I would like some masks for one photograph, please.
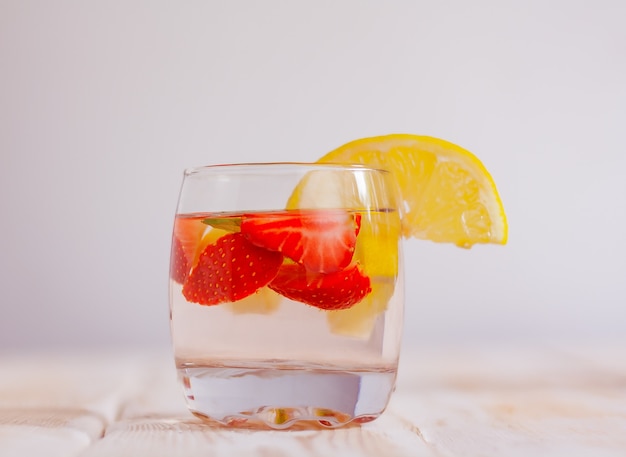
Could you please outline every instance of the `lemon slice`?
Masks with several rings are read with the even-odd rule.
[[[383,278],[385,279],[374,278],[371,283],[372,291],[361,301],[352,307],[344,310],[333,311],[327,314],[327,321],[332,333],[364,340],[369,338],[375,325],[377,317],[386,310],[389,301],[394,294],[395,286],[394,278]]]
[[[324,163],[344,163],[361,164],[386,169],[394,173],[405,207],[401,208],[402,232],[404,236],[449,243],[468,248],[477,243],[505,244],[507,240],[507,223],[503,206],[494,182],[487,170],[476,156],[462,148],[447,141],[431,137],[406,134],[395,134],[384,136],[365,138],[348,143],[330,152],[317,161]]]
[[[263,287],[253,294],[238,301],[225,304],[225,307],[235,314],[270,314],[278,310],[282,297],[277,293],[267,287]]]

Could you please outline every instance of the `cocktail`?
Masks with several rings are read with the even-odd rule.
[[[384,410],[395,383],[402,324],[403,298],[400,226],[397,204],[396,184],[389,172],[360,166],[281,163],[211,166],[186,171],[175,221],[170,279],[171,301],[171,327],[177,366],[190,410],[196,414],[226,424],[251,423],[282,427],[309,420],[330,427],[353,421],[364,422],[374,419]]]
[[[343,148],[328,155],[339,156],[338,162],[365,162],[361,164],[317,163],[282,163],[219,165],[186,170],[174,224],[170,270],[170,305],[172,338],[177,367],[189,409],[200,418],[230,426],[285,428],[292,426],[334,427],[371,421],[384,412],[395,385],[400,345],[404,300],[401,238],[417,223],[407,201],[406,180],[400,179],[393,166],[370,167],[360,145],[356,150]],[[503,216],[494,223],[484,219],[495,211],[485,203],[485,192],[480,191],[478,220],[465,210],[462,237],[434,229],[426,237],[467,246],[477,242],[503,242],[507,228]],[[348,152],[354,152],[357,157],[342,157]],[[483,239],[486,226],[489,239]]]

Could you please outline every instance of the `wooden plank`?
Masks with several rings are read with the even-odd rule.
[[[392,407],[395,412],[416,426],[429,446],[441,456],[526,456],[530,455],[553,456],[626,456],[626,382],[606,381],[607,370],[596,371],[589,363],[559,350],[545,348],[536,351],[508,349],[504,350],[475,351],[460,350],[422,355],[418,361],[424,370],[421,375],[412,370],[405,386],[392,400]]]
[[[120,409],[119,419],[136,419],[160,417],[170,417],[181,418],[186,420],[194,417],[189,413],[184,400],[183,390],[178,381],[173,359],[163,355],[162,356],[146,357],[141,374],[136,380],[137,388],[133,395],[125,398]]]
[[[121,407],[127,398],[132,398],[141,388],[141,377],[146,361],[141,357],[134,355],[106,354],[64,354],[4,355],[0,367],[0,408],[6,409],[19,408],[42,409],[81,410],[94,413],[102,417],[107,421],[113,421],[119,416]]]
[[[334,430],[290,430],[286,431],[233,429],[210,426],[196,419],[145,419],[121,421],[109,428],[105,436],[86,451],[80,457],[130,456],[173,457],[269,456],[350,456],[431,457],[435,456],[409,424],[389,413],[369,424]]]
[[[315,430],[263,431],[237,430],[207,425],[187,412],[170,356],[144,354],[2,356],[0,366],[0,453],[3,457],[28,455],[81,457],[266,455],[417,456],[439,457],[466,456],[593,456],[609,457],[626,455],[626,372],[623,346],[586,345],[533,348],[489,347],[435,348],[404,354],[397,390],[386,413],[373,423],[336,430]]]
[[[91,354],[76,355],[58,354],[3,355],[0,367],[0,456],[74,456],[86,449],[103,435],[107,424],[116,419],[128,382],[123,382],[130,374],[129,364],[118,357],[104,357]]]
[[[439,454],[445,456],[476,456],[493,455],[514,457],[531,455],[552,456],[623,456],[626,452],[626,439],[623,432],[626,428],[626,413],[611,406],[611,402],[618,400],[613,394],[592,394],[581,390],[561,391],[550,389],[541,391],[515,391],[454,393],[447,391],[425,392],[420,396],[398,398],[402,406],[397,408],[403,416],[417,427],[425,441]],[[625,402],[623,396],[619,400],[622,406]]]
[[[0,409],[0,456],[7,457],[37,456],[44,457],[69,457],[77,455],[88,447],[101,436],[104,431],[105,425],[103,418],[95,414],[79,410],[47,409]]]

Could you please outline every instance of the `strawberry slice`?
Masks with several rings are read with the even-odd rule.
[[[170,277],[175,281],[181,284],[184,282],[190,270],[195,263],[197,250],[206,227],[206,225],[201,222],[202,218],[176,218],[174,228],[170,265]]]
[[[282,263],[283,257],[280,253],[263,249],[252,244],[240,233],[232,233],[221,237],[214,243],[208,245],[200,255],[197,264],[191,271],[183,285],[182,292],[188,301],[204,305],[213,305],[226,302],[233,302],[243,299],[269,283],[276,275]]]
[[[361,217],[359,213],[352,214],[343,210],[313,210],[315,211],[285,212],[270,214],[250,214],[242,216],[241,225],[241,232],[254,244],[261,247],[279,252],[305,267],[309,271],[321,273],[330,273],[341,270],[350,264],[355,248],[356,240],[360,226]]]
[[[351,308],[372,291],[369,277],[363,274],[358,264],[354,263],[346,269],[327,274],[321,273],[312,273],[303,266],[296,264],[286,264],[281,267],[276,276],[270,283],[269,287],[287,298],[297,301],[325,310],[337,310]]]

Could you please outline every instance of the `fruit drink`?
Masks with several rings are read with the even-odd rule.
[[[190,409],[194,414],[226,424],[268,425],[274,428],[288,427],[295,422],[312,421],[321,426],[334,427],[351,421],[364,422],[374,419],[384,410],[395,384],[402,320],[403,289],[400,274],[400,222],[396,210],[387,208],[350,210],[341,208],[180,214],[175,218],[170,269],[171,328],[177,367]]]
[[[396,379],[404,300],[401,239],[414,238],[470,248],[476,244],[506,244],[509,225],[493,178],[475,155],[451,142],[427,136],[396,134],[351,141],[321,157],[317,163],[280,163],[221,165],[186,170],[180,192],[172,242],[170,273],[170,315],[175,358],[189,408],[197,416],[231,426],[280,428],[317,426],[332,427],[375,419],[386,407]]]

